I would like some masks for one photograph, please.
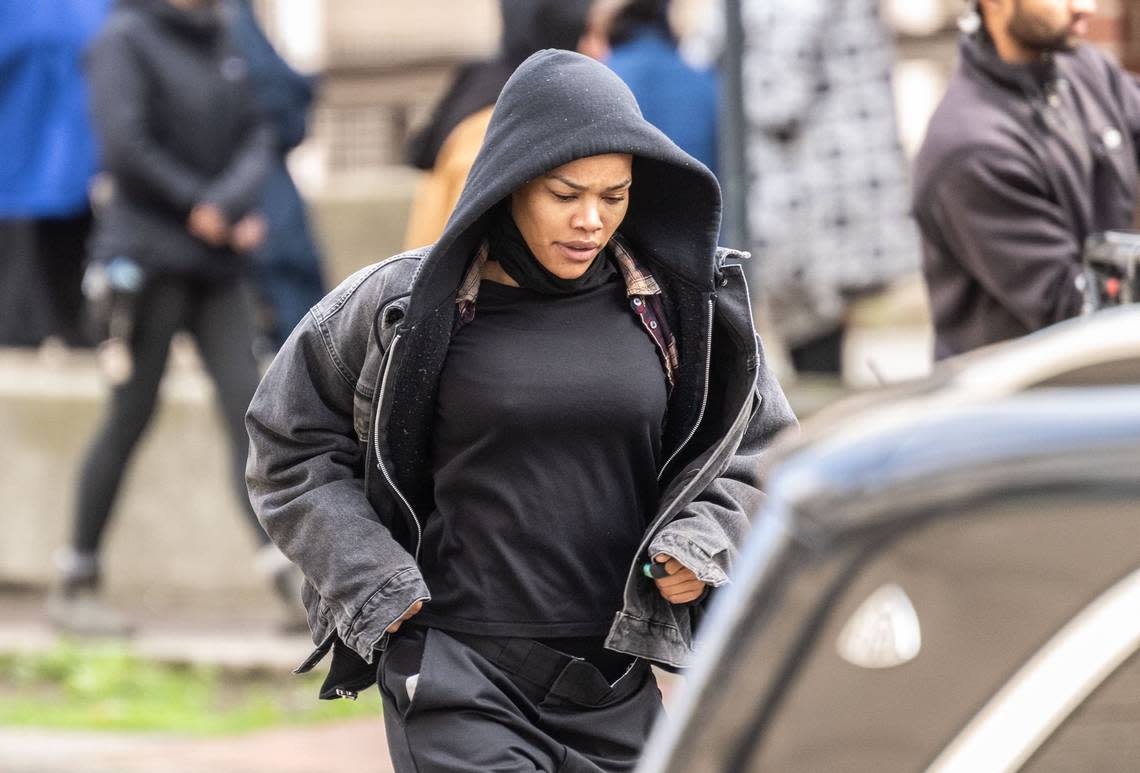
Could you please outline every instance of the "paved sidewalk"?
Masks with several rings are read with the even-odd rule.
[[[366,773],[390,773],[391,768],[381,720],[377,718],[269,730],[222,738],[192,739],[169,736],[71,732],[0,728],[0,769],[8,773],[324,773],[330,770],[351,770]]]

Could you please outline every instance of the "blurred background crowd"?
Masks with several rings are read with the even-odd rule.
[[[129,50],[94,51],[115,0],[6,0],[0,3],[0,362],[0,454],[0,625],[41,621],[44,590],[53,589],[55,624],[83,632],[126,633],[133,622],[87,592],[98,587],[137,618],[177,627],[200,618],[220,627],[296,627],[295,580],[256,527],[240,526],[249,504],[231,492],[246,452],[240,418],[257,374],[311,304],[357,268],[437,237],[473,161],[499,91],[516,65],[541,47],[569,48],[608,63],[632,88],[647,118],[719,176],[726,199],[721,244],[750,250],[755,314],[795,403],[804,411],[847,389],[922,375],[932,364],[932,337],[917,229],[910,215],[910,166],[955,64],[961,0],[368,0],[219,0],[217,19],[205,20],[197,0],[119,0],[140,12],[166,16],[174,43],[164,42],[175,70],[200,55],[205,76],[188,112],[174,99],[161,131],[195,147],[198,168],[173,162],[141,137],[130,100],[162,102],[163,72],[132,72]],[[156,288],[141,277],[159,271],[123,235],[144,232],[168,254],[177,253],[185,236],[157,225],[173,211],[193,238],[186,250],[233,258],[215,273]],[[1140,7],[1103,1],[1088,37],[1126,67],[1140,68]],[[127,352],[116,300],[142,292],[150,299],[128,324],[145,327],[151,348]],[[220,425],[210,417],[215,395],[223,408]],[[136,169],[111,181],[104,168]]]

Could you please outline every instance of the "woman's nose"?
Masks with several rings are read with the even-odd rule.
[[[599,211],[597,206],[593,204],[586,204],[579,212],[577,216],[577,222],[573,226],[589,231],[595,231],[602,228],[602,222]]]

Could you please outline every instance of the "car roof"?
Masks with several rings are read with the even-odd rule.
[[[851,396],[819,411],[806,422],[796,436],[785,437],[779,448],[773,449],[771,465],[807,445],[834,434],[839,428],[854,432],[867,425],[872,431],[909,423],[933,411],[991,401],[1050,384],[1081,386],[1140,384],[1140,304],[1110,309],[1061,323],[1023,337],[992,345],[939,363],[929,377]],[[1109,375],[1110,381],[1097,380],[1097,376]]]
[[[766,486],[770,508],[793,514],[799,529],[840,530],[883,518],[912,505],[915,494],[931,502],[975,493],[992,485],[1029,485],[1061,477],[1071,480],[1135,476],[1140,462],[1140,385],[1131,386],[1046,388],[978,404],[912,406],[879,424],[863,416],[852,423],[835,425],[828,435],[784,458],[769,476]]]

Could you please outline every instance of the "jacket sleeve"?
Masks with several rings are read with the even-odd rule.
[[[299,73],[283,60],[259,25],[249,0],[233,3],[234,19],[231,30],[238,48],[249,63],[251,83],[257,99],[276,134],[276,149],[278,153],[287,152],[301,143],[306,135],[308,110],[312,101],[315,81]]]
[[[362,477],[363,447],[353,427],[352,355],[336,345],[334,327],[317,315],[324,304],[361,319],[337,320],[349,330],[367,338],[368,324],[355,324],[370,314],[343,310],[345,305],[326,300],[302,321],[272,363],[256,393],[245,419],[251,442],[246,475],[251,502],[268,535],[316,588],[341,641],[370,663],[374,650],[384,646],[385,629],[417,601],[431,598],[413,557],[395,540],[369,502]]]
[[[182,215],[186,215],[200,199],[206,183],[202,176],[157,144],[149,132],[147,116],[147,87],[143,65],[133,50],[129,36],[120,31],[113,31],[99,38],[90,51],[86,60],[94,125],[100,142],[103,166],[115,176],[117,183],[155,198]]]
[[[1119,86],[1122,108],[1128,131],[1131,137],[1134,150],[1137,155],[1136,162],[1140,168],[1140,76],[1134,73],[1121,71],[1119,77]]]
[[[777,433],[796,424],[795,416],[776,378],[764,361],[762,348],[758,339],[759,369],[755,399],[759,400],[740,444],[725,470],[706,487],[702,493],[653,538],[648,549],[649,558],[661,553],[671,555],[696,574],[697,578],[714,588],[728,583],[731,569],[745,540],[752,520],[766,498],[761,486],[765,453]]]
[[[924,230],[940,239],[946,251],[997,300],[1029,330],[1035,330],[1078,314],[1084,297],[1076,278],[1082,273],[1080,258],[1082,248],[1061,205],[1052,200],[1038,174],[1024,159],[994,148],[970,148],[947,161],[915,209]]]
[[[242,122],[242,136],[238,147],[226,168],[221,174],[209,182],[202,199],[217,205],[224,211],[231,222],[236,221],[251,211],[259,204],[263,191],[263,187],[275,154],[276,134],[271,124],[264,120],[251,95],[244,103],[245,107]]]

